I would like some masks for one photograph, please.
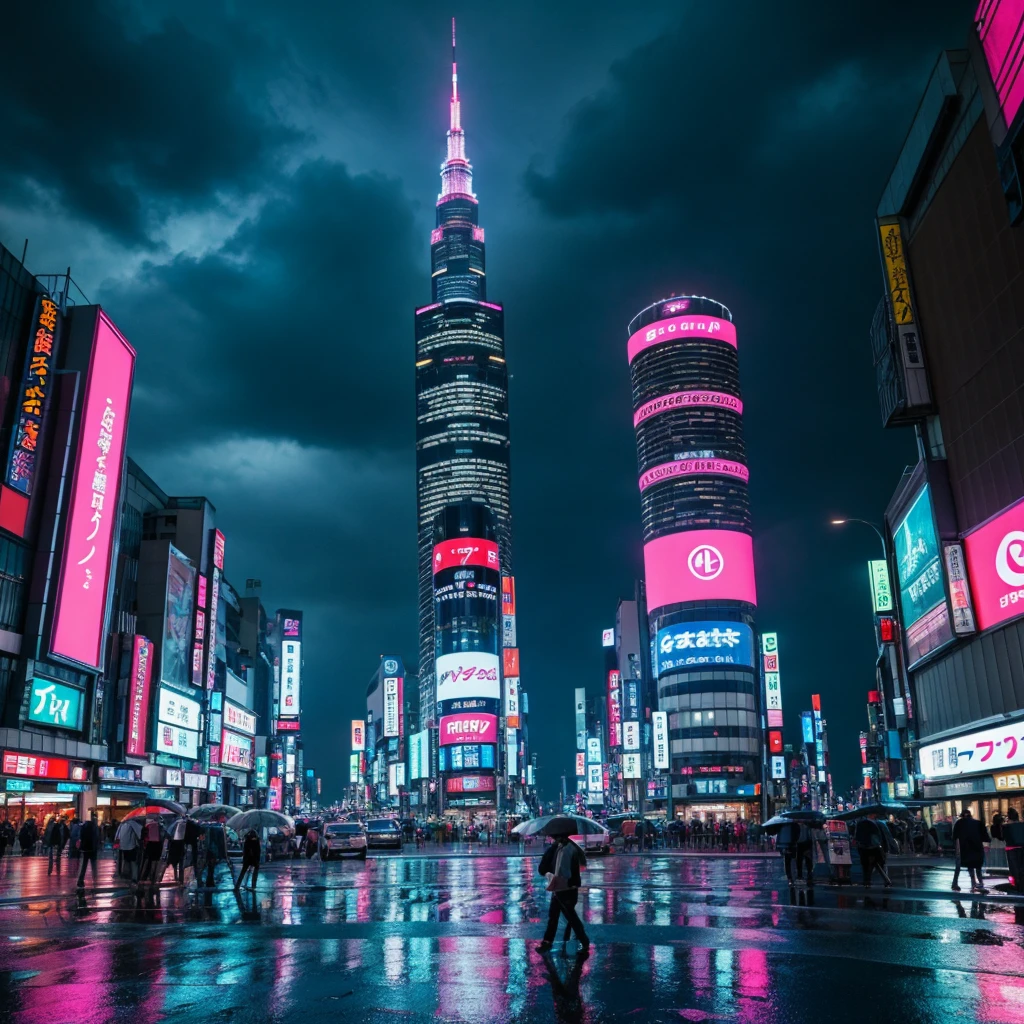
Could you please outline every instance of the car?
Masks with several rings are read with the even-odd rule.
[[[326,861],[335,856],[342,856],[347,853],[354,854],[361,859],[365,860],[367,853],[367,837],[362,827],[357,823],[346,823],[330,823],[324,826],[319,842],[319,849],[321,860]]]
[[[610,852],[611,838],[609,831],[595,821],[593,825],[600,829],[600,832],[581,835],[573,835],[569,838],[586,852],[599,852],[606,853]]]
[[[403,842],[402,832],[398,822],[394,819],[385,818],[383,819],[370,819],[366,825],[366,840],[368,848],[389,848],[401,850]]]

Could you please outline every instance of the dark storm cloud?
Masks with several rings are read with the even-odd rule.
[[[0,84],[5,124],[0,187],[27,202],[36,187],[52,193],[63,208],[127,242],[142,244],[168,213],[209,206],[214,191],[234,192],[260,183],[298,133],[271,115],[265,88],[240,87],[241,63],[263,61],[266,78],[278,59],[269,43],[211,4],[208,20],[217,26],[216,39],[202,38],[174,17],[152,27],[143,26],[128,5],[87,0],[64,5],[45,19],[38,4],[16,4],[5,9]]]

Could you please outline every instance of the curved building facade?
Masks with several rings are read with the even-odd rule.
[[[657,680],[659,709],[668,713],[673,800],[678,815],[736,819],[757,817],[762,758],[761,707],[754,627],[756,600],[748,487],[749,473],[743,433],[737,335],[731,312],[719,302],[701,296],[677,296],[648,306],[630,322],[628,343],[641,501],[647,602],[652,642],[652,672]]]

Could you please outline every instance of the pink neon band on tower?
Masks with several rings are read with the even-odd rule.
[[[642,492],[654,484],[676,477],[716,475],[730,476],[741,480],[745,483],[749,481],[749,469],[741,463],[729,460],[711,459],[683,459],[658,465],[645,472],[639,479],[639,487]]]
[[[643,546],[648,609],[651,614],[668,605],[694,601],[717,600],[734,600],[756,605],[756,591],[751,536],[738,531],[720,530],[690,530],[671,534],[648,542]]]
[[[676,340],[719,340],[737,348],[736,326],[730,321],[712,316],[692,315],[686,315],[657,321],[631,335],[628,342],[628,360],[630,364],[639,353],[655,345]]]
[[[698,390],[674,392],[649,401],[640,407],[634,414],[634,427],[654,415],[673,409],[693,407],[722,408],[742,415],[743,403],[738,397],[721,392]]]

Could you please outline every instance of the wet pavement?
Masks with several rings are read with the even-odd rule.
[[[99,884],[76,897],[73,879],[47,877],[44,858],[0,860],[0,1022],[34,1022],[281,1021],[480,1021],[747,1021],[768,1024],[821,1020],[962,1021],[1024,1023],[1024,901],[997,892],[975,897],[950,893],[951,866],[892,864],[893,889],[787,887],[777,858],[652,855],[592,857],[578,908],[594,945],[588,958],[575,956],[576,944],[545,958],[534,950],[543,930],[549,898],[536,871],[538,856],[450,855],[406,853],[361,861],[295,861],[264,866],[256,892],[235,895],[225,873],[215,892],[163,887],[158,906],[140,907],[109,859],[100,862]]]

